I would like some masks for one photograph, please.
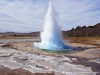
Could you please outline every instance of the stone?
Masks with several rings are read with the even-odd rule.
[[[79,59],[75,58],[71,58],[72,61],[77,61]]]

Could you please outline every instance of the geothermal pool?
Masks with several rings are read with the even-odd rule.
[[[56,51],[70,50],[72,48],[69,46],[64,44],[62,39],[62,35],[60,25],[58,23],[58,15],[53,6],[52,5],[51,1],[49,4],[48,10],[45,16],[45,20],[43,28],[43,32],[41,32],[41,42],[35,42],[34,45],[36,47],[42,49]]]

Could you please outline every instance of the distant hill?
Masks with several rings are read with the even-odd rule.
[[[11,36],[17,37],[18,36],[20,37],[23,36],[21,37],[26,36],[39,37],[40,36],[40,32],[36,32],[28,33],[23,33],[11,32],[6,32],[2,33],[1,31],[0,36],[0,37],[4,37]]]
[[[61,32],[63,33],[63,37],[100,37],[100,23],[97,24],[93,26],[84,26],[80,27],[82,26],[78,26],[74,29],[73,27],[71,30]],[[21,37],[26,36],[39,37],[40,37],[40,32],[36,32],[26,33],[22,33],[12,32],[8,32],[2,33],[1,31],[0,36],[1,37],[3,37],[1,38],[9,36],[13,36],[17,37],[18,36],[23,36]]]
[[[91,26],[87,26],[89,27],[84,26],[80,27],[82,26],[79,26],[74,29],[73,27],[72,29],[67,31],[63,31],[63,36],[66,37],[100,37],[100,23],[95,24],[97,25]]]

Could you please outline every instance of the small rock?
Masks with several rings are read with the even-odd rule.
[[[4,46],[6,44],[0,44],[0,47]]]
[[[0,52],[0,57],[8,57],[13,56],[11,55],[15,53],[11,53],[7,52],[9,53],[5,52]]]
[[[46,70],[47,70],[49,69],[43,66],[37,65],[36,63],[36,68],[40,68]]]
[[[64,60],[68,62],[73,62],[69,59],[71,58],[65,57],[61,60]]]
[[[77,61],[79,59],[75,58],[71,58],[72,61]]]
[[[13,58],[17,61],[25,61],[29,59],[27,56],[21,56]]]

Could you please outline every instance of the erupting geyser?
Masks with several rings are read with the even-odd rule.
[[[58,19],[57,14],[50,1],[47,13],[45,17],[45,21],[43,29],[43,32],[41,32],[41,42],[37,43],[39,42],[35,42],[34,45],[36,47],[42,49],[55,51],[53,50],[57,51],[68,50],[71,48],[69,46],[65,46],[65,44],[63,43],[61,31],[57,21],[59,21],[57,19],[57,17]]]

